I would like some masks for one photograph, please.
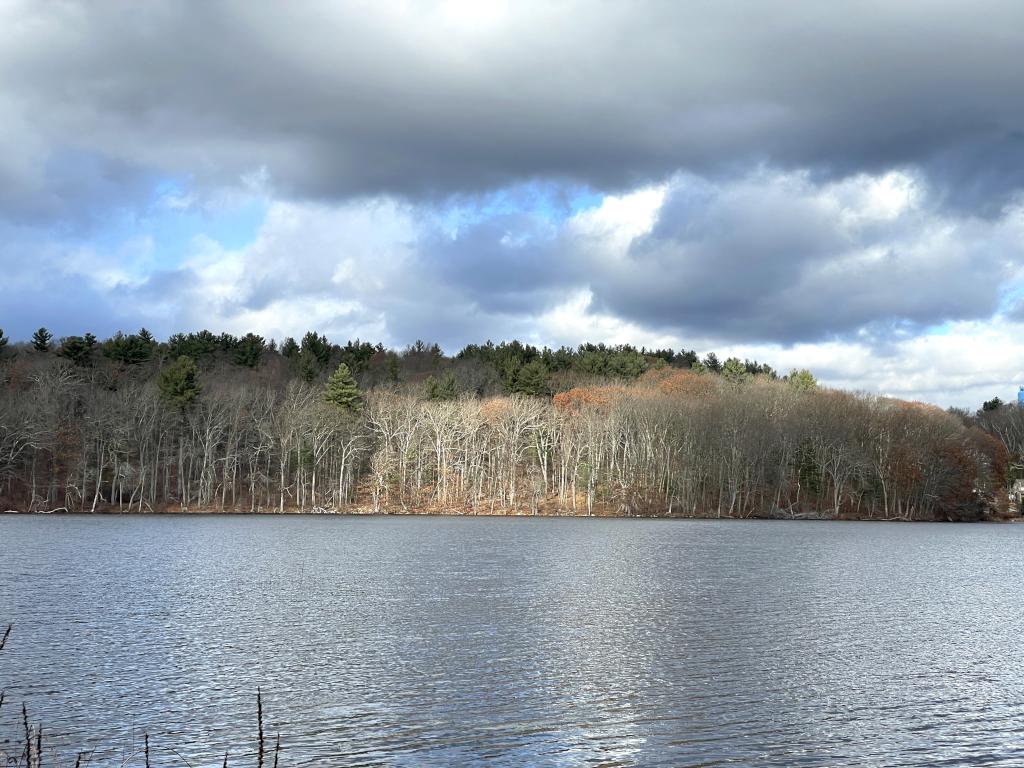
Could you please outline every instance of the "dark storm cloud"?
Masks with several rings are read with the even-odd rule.
[[[1018,3],[872,2],[851,6],[815,2],[459,3],[116,3],[12,3],[0,11],[0,223],[53,235],[65,251],[37,264],[7,248],[8,283],[21,291],[14,306],[26,332],[41,314],[66,315],[69,333],[88,325],[88,315],[161,316],[168,331],[198,324],[273,323],[286,310],[326,319],[336,304],[337,327],[383,328],[398,344],[422,336],[456,346],[466,341],[537,332],[538,317],[589,290],[591,311],[655,335],[775,343],[859,338],[877,347],[946,321],[990,318],[1021,265],[1022,219],[1014,205],[1024,190],[1024,6]],[[118,254],[100,254],[102,276],[75,266],[77,228],[121,208],[145,208],[168,177],[187,194],[239,186],[246,175],[272,210],[253,247],[209,255],[186,248],[174,259],[117,272]],[[555,214],[517,199],[505,206],[487,203],[494,191],[528,187],[537,180],[555,189],[619,194],[650,184],[669,184],[651,230],[622,245],[613,237],[580,235],[564,200]],[[894,169],[913,181],[920,193],[912,205],[879,214],[870,185]],[[454,209],[471,209],[473,223],[453,229],[438,224]],[[33,275],[49,268],[49,284]]]
[[[548,4],[510,3],[492,19],[467,20],[489,4],[440,5],[189,3],[22,3],[6,7],[0,39],[0,130],[10,147],[22,139],[33,148],[26,162],[0,163],[0,179],[11,186],[60,151],[87,152],[117,163],[220,183],[264,166],[283,193],[329,199],[385,193],[421,197],[491,189],[532,177],[571,180],[604,189],[622,188],[684,169],[713,176],[747,171],[752,163],[814,170],[827,176],[919,165],[952,204],[993,212],[1024,180],[1020,146],[1024,120],[1022,91],[1024,6],[1016,2],[823,4],[819,3],[723,3]],[[53,180],[37,194],[81,198],[90,190]]]

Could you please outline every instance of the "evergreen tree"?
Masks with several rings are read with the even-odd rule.
[[[324,395],[325,401],[343,410],[354,411],[360,407],[361,397],[355,380],[346,364],[341,363],[335,371],[329,378],[325,386]]]
[[[226,353],[234,352],[238,345],[239,339],[230,333],[223,332],[218,339],[219,349]]]
[[[202,358],[214,355],[221,346],[221,339],[208,330],[203,330],[197,333],[181,334],[174,334],[168,340],[167,344],[170,355],[176,358],[185,355],[198,361]]]
[[[313,352],[307,348],[303,348],[295,359],[299,376],[306,382],[312,382],[318,375],[320,371],[320,364]]]
[[[806,369],[797,370],[793,369],[787,378],[789,386],[798,391],[804,392],[813,390],[817,388],[817,381],[810,371]]]
[[[198,369],[194,360],[187,356],[180,356],[176,362],[166,367],[160,372],[157,382],[161,397],[166,403],[182,410],[188,409],[198,397],[202,389],[198,381]]]
[[[317,335],[313,330],[305,334],[302,340],[301,348],[303,352],[309,351],[316,359],[319,363],[321,367],[325,366],[329,363],[331,354],[331,347],[330,343],[325,335]]]
[[[719,374],[722,370],[722,365],[717,356],[714,352],[710,352],[704,359],[703,364],[708,370]]]
[[[45,352],[49,350],[53,335],[44,327],[42,327],[33,333],[31,341],[34,349],[40,352]]]
[[[691,350],[685,350],[676,354],[672,360],[672,364],[677,367],[684,368],[692,368],[699,363],[699,359],[695,351]]]
[[[139,334],[126,335],[119,331],[112,337],[104,342],[102,346],[103,355],[111,359],[127,365],[138,365],[150,359],[157,344],[150,334],[148,341],[142,332],[149,333],[143,329]]]
[[[350,340],[341,349],[341,362],[345,363],[355,375],[366,371],[373,356],[378,353],[385,351],[382,345],[375,346],[368,342],[362,342],[358,338],[354,342]]]
[[[234,361],[236,365],[252,368],[256,368],[262,360],[262,356],[266,345],[264,338],[253,333],[248,333],[238,341],[234,354]]]
[[[446,371],[438,379],[432,375],[427,378],[425,382],[426,395],[429,400],[455,400],[458,394],[457,383],[454,374],[450,371]]]
[[[640,376],[647,368],[646,360],[642,355],[632,348],[624,347],[610,355],[607,368],[609,373],[628,379],[634,379]]]
[[[725,380],[734,385],[742,385],[751,379],[752,375],[745,364],[735,357],[731,357],[727,359],[722,368],[722,375]]]
[[[299,353],[299,347],[294,338],[287,336],[280,346],[280,354],[286,358],[292,358]]]
[[[86,337],[76,336],[65,337],[61,342],[61,346],[57,354],[72,361],[75,365],[83,367],[91,366],[92,362],[92,353],[95,342],[95,337],[88,333]],[[93,341],[90,343],[90,336]]]
[[[547,379],[547,370],[540,359],[536,359],[521,367],[516,375],[513,387],[513,392],[536,396],[549,394]]]
[[[8,342],[8,338],[4,334],[2,329],[0,329],[0,351],[6,346]]]

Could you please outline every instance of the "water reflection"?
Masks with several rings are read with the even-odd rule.
[[[4,570],[0,585],[0,615],[17,626],[0,660],[0,677],[10,701],[24,699],[63,755],[94,747],[99,765],[124,753],[148,730],[154,745],[173,744],[195,765],[219,765],[226,747],[239,759],[253,752],[255,686],[267,692],[268,732],[281,733],[286,765],[691,766],[703,765],[832,766],[1021,765],[1024,682],[1016,656],[1024,613],[1019,585],[1024,539],[1021,527],[692,521],[360,518],[10,518],[0,518]],[[14,707],[0,709],[0,740],[18,734]]]

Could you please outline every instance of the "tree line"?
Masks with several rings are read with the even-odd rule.
[[[91,511],[218,510],[231,511],[338,511],[709,516],[850,517],[877,519],[976,519],[1002,513],[1024,442],[1024,418],[1019,426],[930,406],[824,389],[807,370],[781,376],[766,364],[693,352],[588,344],[555,350],[514,342],[471,345],[449,358],[434,344],[418,342],[399,352],[358,340],[339,345],[314,332],[281,342],[200,331],[158,341],[145,329],[99,341],[89,334],[56,340],[42,328],[27,343],[9,344],[0,332],[0,503],[5,509]]]

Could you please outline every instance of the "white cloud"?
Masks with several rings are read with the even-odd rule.
[[[565,224],[571,236],[587,239],[600,247],[623,249],[629,246],[633,239],[649,232],[657,220],[660,209],[664,203],[668,185],[664,184],[644,188],[624,194],[605,196],[598,206],[580,211]]]
[[[1014,399],[1019,385],[1024,385],[1024,325],[1004,320],[954,322],[940,333],[925,334],[879,346],[857,341],[838,341],[782,347],[775,345],[740,345],[723,347],[724,354],[767,360],[784,373],[793,368],[808,368],[816,373],[825,385],[932,403],[943,407],[954,406],[975,409],[985,400],[997,395],[1005,400]]]
[[[990,220],[935,209],[923,180],[904,171],[816,184],[809,175],[760,171],[732,182],[711,182],[687,175],[604,198],[599,205],[554,222],[545,217],[477,211],[464,199],[455,215],[378,196],[344,203],[266,201],[266,217],[252,243],[232,250],[207,237],[197,237],[177,267],[156,269],[151,240],[130,240],[110,251],[47,244],[35,259],[2,251],[10,280],[27,296],[44,294],[38,264],[47,263],[70,284],[84,282],[133,328],[145,323],[162,333],[202,328],[280,338],[315,329],[338,341],[358,337],[401,347],[417,338],[439,341],[452,352],[467,342],[516,338],[554,346],[589,341],[691,349],[766,361],[782,372],[808,366],[827,384],[968,407],[994,395],[1011,396],[1024,376],[1024,328],[1010,316],[994,315],[1003,295],[1016,290],[1024,265],[1024,208],[1011,206]],[[779,328],[799,328],[802,336],[772,338]],[[845,313],[842,333],[821,332]],[[691,306],[703,297],[711,298],[698,313]],[[40,315],[30,326],[53,322]]]
[[[581,289],[569,295],[564,302],[537,316],[534,329],[530,337],[536,344],[575,346],[584,341],[601,342],[612,344],[629,344],[655,349],[679,344],[679,339],[671,334],[653,332],[639,325],[592,309],[593,294],[587,289]]]
[[[439,340],[452,351],[467,342],[516,337],[542,344],[573,345],[585,340],[710,351],[768,362],[782,372],[808,366],[830,385],[948,404],[969,405],[1012,387],[1024,374],[1018,324],[985,316],[948,321],[941,335],[912,324],[909,332],[874,328],[880,310],[863,314],[869,324],[851,324],[847,335],[814,340],[815,327],[797,344],[739,342],[731,330],[687,319],[681,308],[708,286],[681,281],[680,266],[728,270],[722,290],[765,304],[769,289],[796,306],[769,306],[779,324],[787,311],[809,324],[859,299],[856,292],[888,292],[893,321],[926,301],[937,305],[931,326],[944,320],[942,290],[979,292],[996,306],[1006,263],[1018,263],[1024,212],[1010,208],[997,220],[956,217],[932,209],[920,179],[904,171],[817,185],[805,174],[779,174],[764,170],[731,184],[708,185],[691,176],[605,198],[600,205],[569,217],[560,227],[518,218],[487,230],[490,218],[465,219],[453,230],[447,217],[380,197],[340,205],[274,202],[254,243],[233,252],[207,242],[186,264],[195,280],[180,319],[190,326],[204,324],[238,333],[254,330],[278,338],[316,328],[340,340],[358,336],[400,346],[420,337]],[[651,239],[677,236],[696,237],[700,247],[662,253],[654,266],[637,261],[636,248]],[[676,293],[680,321],[650,322],[643,291]],[[776,288],[741,272],[762,257],[770,261],[754,270],[793,270]],[[815,248],[790,262],[788,253],[770,262],[780,243],[811,243]],[[491,280],[499,290],[514,290],[524,304],[511,309],[506,297],[480,290]],[[552,296],[545,270],[564,273],[566,292]],[[625,308],[612,301],[627,281],[637,294]],[[983,254],[992,273],[968,288]],[[457,255],[432,251],[438,242],[471,249]],[[522,284],[514,264],[532,258]],[[920,283],[937,275],[947,280],[942,286]],[[800,285],[820,295],[799,296]],[[530,256],[537,247],[546,249],[540,259]],[[760,202],[761,208],[751,219],[751,205]]]

